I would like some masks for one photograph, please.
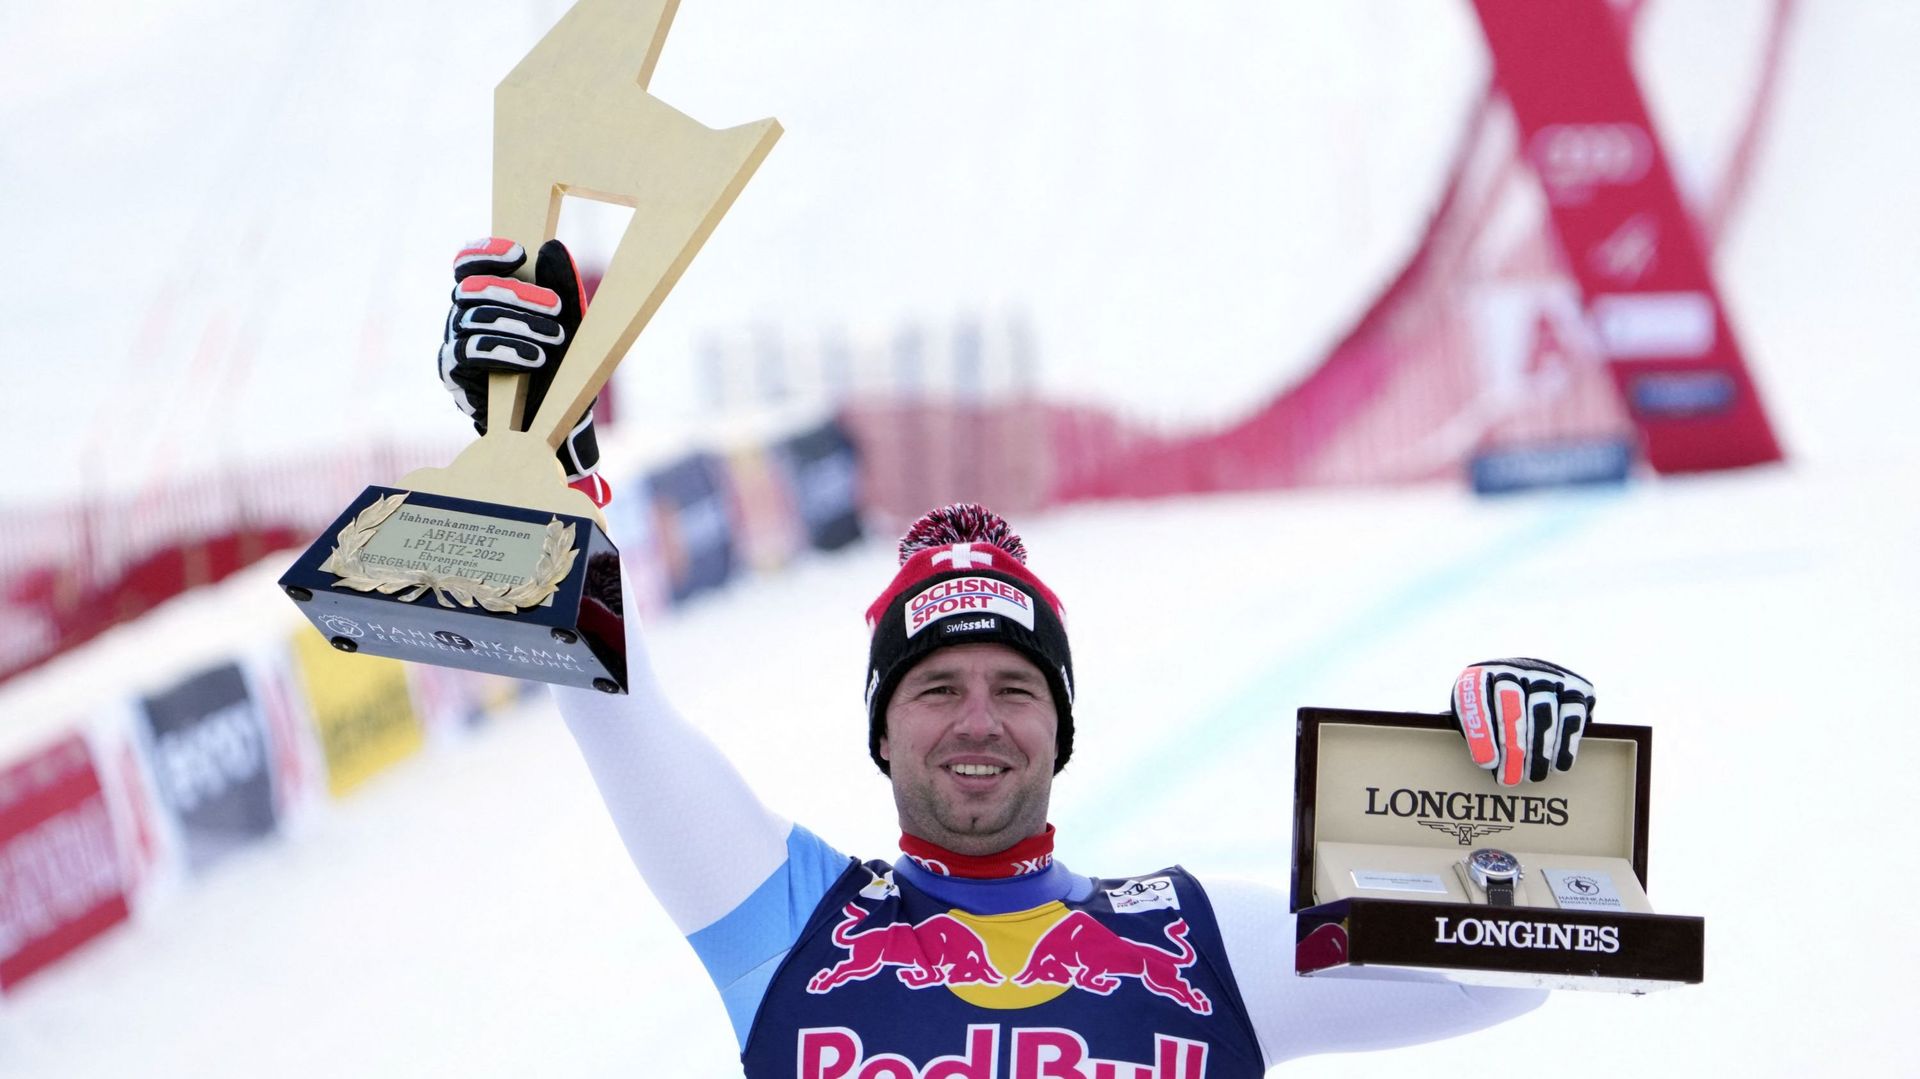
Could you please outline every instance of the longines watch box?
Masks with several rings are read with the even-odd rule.
[[[1297,721],[1292,906],[1297,913],[1296,973],[1316,977],[1365,977],[1641,993],[1703,981],[1704,920],[1654,912],[1646,890],[1651,731],[1644,727],[1593,723],[1582,738],[1575,768],[1540,782],[1507,789],[1471,763],[1449,715],[1302,708]]]

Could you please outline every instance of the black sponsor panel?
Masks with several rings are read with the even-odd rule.
[[[1577,912],[1540,908],[1491,908],[1485,905],[1354,898],[1309,909],[1297,921],[1298,964],[1302,974],[1342,966],[1423,967],[1452,972],[1489,971],[1644,982],[1695,984],[1703,980],[1704,920],[1698,917],[1617,912]],[[1340,927],[1340,947],[1327,946],[1325,926]]]
[[[720,460],[705,453],[692,455],[650,474],[646,480],[655,511],[660,550],[668,568],[670,599],[677,604],[701,592],[722,586],[734,572],[733,530]]]
[[[792,436],[776,448],[788,471],[796,505],[812,547],[829,551],[855,542],[862,536],[859,514],[859,457],[855,444],[838,421],[830,421],[817,428]]]
[[[228,663],[192,677],[165,692],[144,699],[148,749],[161,800],[179,823],[188,866],[196,872],[276,828],[270,767],[270,742],[261,710],[249,694],[239,667]]]

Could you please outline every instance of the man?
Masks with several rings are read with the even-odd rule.
[[[1537,1006],[1543,992],[1409,983],[1307,981],[1291,973],[1293,919],[1283,893],[1253,884],[1199,880],[1178,866],[1110,880],[1077,875],[1056,859],[1047,813],[1053,782],[1074,751],[1073,666],[1060,600],[1026,564],[1025,547],[1003,520],[974,505],[930,512],[901,541],[899,570],[866,612],[871,638],[866,690],[868,753],[891,783],[902,832],[900,862],[857,861],[763,806],[716,749],[672,709],[653,677],[636,619],[629,619],[629,695],[556,688],[558,704],[637,867],[706,966],[734,1023],[746,1075],[833,1079],[1227,1079],[1254,1075],[1297,1055],[1415,1043],[1495,1023]],[[508,279],[526,257],[518,245],[492,239],[463,250],[440,363],[443,379],[474,415],[490,370],[531,371],[534,408],[580,318],[581,300],[571,261],[556,242],[542,248],[533,285]],[[1541,661],[1511,660],[1468,667],[1454,695],[1475,761],[1511,785],[1571,767],[1594,695],[1580,676]],[[562,460],[583,490],[598,491],[588,419]],[[1527,707],[1497,716],[1483,710],[1506,682],[1522,688]]]

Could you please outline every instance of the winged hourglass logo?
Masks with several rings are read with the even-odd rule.
[[[1420,819],[1419,824],[1457,837],[1459,845],[1470,846],[1476,837],[1511,830],[1512,825],[1484,824],[1462,821],[1445,821]]]

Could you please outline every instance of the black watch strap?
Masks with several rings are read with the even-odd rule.
[[[1515,903],[1515,886],[1512,880],[1489,880],[1485,886],[1488,899],[1488,905],[1500,907],[1513,907]]]

